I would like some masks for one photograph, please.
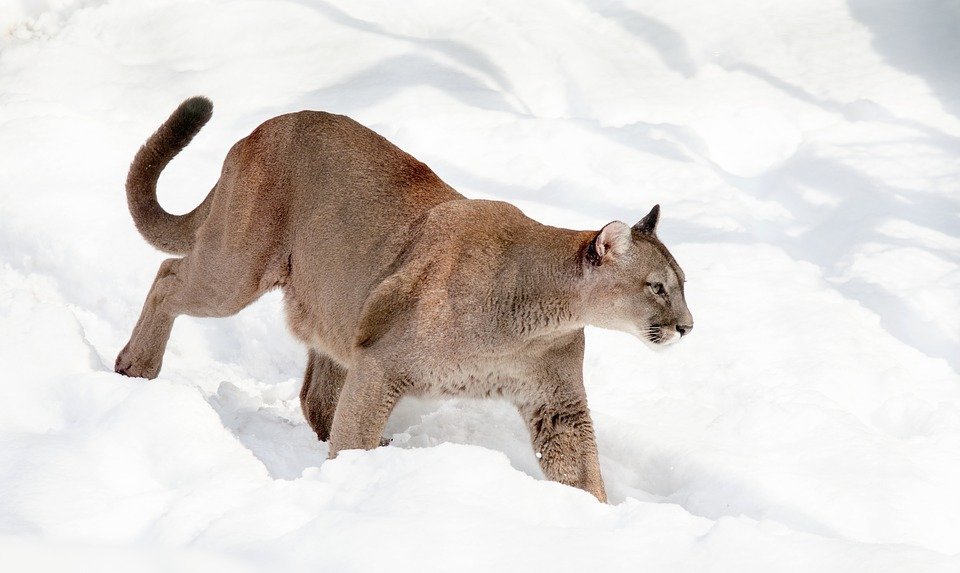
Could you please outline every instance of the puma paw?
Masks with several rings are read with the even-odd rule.
[[[114,371],[119,374],[130,377],[138,377],[148,379],[153,379],[158,376],[160,368],[160,363],[151,364],[149,360],[145,360],[139,357],[135,356],[129,347],[125,347],[118,355],[114,367]]]

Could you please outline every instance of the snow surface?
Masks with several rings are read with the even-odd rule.
[[[7,570],[458,571],[959,571],[960,563],[960,33],[960,5],[955,1],[498,1],[468,4],[431,2],[205,1],[0,0],[0,555]],[[120,378],[110,367],[128,335],[162,256],[138,238],[126,209],[122,183],[135,150],[181,100],[196,93],[212,97],[215,117],[160,181],[162,204],[176,213],[191,209],[216,179],[225,150],[260,122],[279,113],[309,108],[349,114],[417,156],[467,196],[507,199],[545,223],[591,229],[617,218],[633,223],[656,202],[664,206],[660,234],[684,267],[696,330],[667,353],[652,353],[628,335],[589,330],[585,375],[611,505],[542,478],[518,415],[503,403],[402,401],[389,423],[393,446],[326,459],[327,448],[308,429],[296,401],[306,352],[286,333],[276,292],[230,319],[178,319],[159,380]]]

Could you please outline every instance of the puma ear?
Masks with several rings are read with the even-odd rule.
[[[628,246],[630,238],[630,229],[625,223],[618,221],[614,221],[604,226],[593,239],[588,246],[586,254],[586,258],[588,262],[596,266],[600,266],[603,262],[608,261],[610,257],[622,252]]]
[[[650,212],[632,227],[632,233],[640,235],[654,235],[659,220],[660,212],[660,207],[658,203],[652,208]]]

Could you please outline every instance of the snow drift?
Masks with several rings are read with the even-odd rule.
[[[494,1],[472,6],[428,2],[208,1],[0,1],[0,549],[18,568],[122,567],[149,570],[555,570],[956,571],[960,565],[960,71],[960,11],[955,2],[745,2]],[[542,478],[518,415],[503,403],[403,401],[390,421],[393,446],[329,460],[300,414],[297,395],[306,353],[287,335],[275,293],[228,320],[178,319],[159,380],[123,379],[111,371],[162,256],[140,240],[126,211],[122,182],[134,151],[183,98],[207,94],[217,104],[213,120],[160,179],[160,201],[172,212],[191,210],[214,182],[228,147],[275,114],[309,108],[348,114],[432,166],[442,178],[468,196],[509,200],[544,223],[591,229],[617,218],[632,223],[658,202],[664,206],[660,234],[685,269],[696,331],[672,351],[654,355],[627,335],[589,330],[585,376],[611,506]]]

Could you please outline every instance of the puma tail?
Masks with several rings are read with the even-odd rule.
[[[148,243],[165,252],[182,255],[189,251],[195,240],[195,233],[208,215],[213,196],[212,190],[198,207],[183,215],[174,215],[165,211],[157,201],[157,181],[162,170],[193,138],[212,116],[212,102],[204,97],[197,96],[185,100],[146,142],[137,153],[131,165],[126,182],[126,192],[129,209],[137,229]]]

